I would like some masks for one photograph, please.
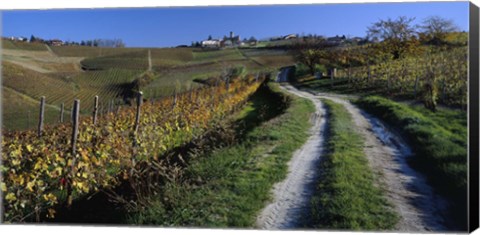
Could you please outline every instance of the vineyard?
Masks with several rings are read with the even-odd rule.
[[[4,178],[1,186],[5,196],[5,221],[20,221],[37,218],[46,211],[51,218],[55,213],[53,207],[58,204],[71,203],[72,197],[77,198],[100,189],[116,186],[122,179],[127,179],[132,169],[144,163],[149,164],[167,151],[190,141],[246,102],[247,98],[257,89],[263,79],[258,81],[251,79],[235,79],[227,86],[223,85],[200,89],[152,102],[147,102],[142,105],[138,130],[134,132],[133,125],[136,108],[124,108],[117,112],[113,112],[99,119],[96,126],[92,122],[92,118],[86,116],[80,120],[78,141],[76,145],[77,152],[73,155],[70,138],[72,134],[72,124],[66,123],[46,128],[40,138],[35,131],[5,132],[2,144],[3,162],[2,171]]]
[[[30,129],[38,124],[38,108],[39,102],[18,92],[7,87],[2,87],[2,110],[8,110],[11,112],[4,112],[2,115],[3,120],[2,125],[3,130],[11,128],[13,125],[17,129]],[[51,123],[58,122],[59,118],[59,111],[57,107],[47,106],[45,108],[45,123]],[[13,112],[10,110],[14,110],[16,112]]]
[[[27,50],[36,51],[46,51],[47,49],[45,45],[41,43],[33,43],[21,42],[17,42],[9,40],[6,40],[2,38],[2,48],[9,49]]]
[[[438,100],[444,104],[458,106],[465,108],[467,103],[467,78],[468,52],[466,47],[462,47],[442,52],[432,53],[421,56],[413,57],[366,66],[347,68],[337,71],[337,77],[348,79],[348,83],[355,89],[361,89],[374,87],[381,93],[389,95],[399,95],[422,100],[426,98],[436,102]]]
[[[84,57],[88,58],[92,57],[107,56],[116,55],[120,54],[140,51],[144,49],[136,48],[106,48],[98,47],[78,46],[55,46],[51,47],[52,51],[57,55],[61,57]]]
[[[152,66],[153,68],[160,71],[164,68],[191,62],[193,61],[193,56],[192,49],[188,48],[151,48]]]
[[[47,124],[55,124],[59,122],[60,105],[64,104],[65,116],[70,113],[74,99],[78,98],[85,102],[82,105],[82,114],[90,114],[95,94],[100,97],[100,107],[108,107],[110,103],[123,104],[128,103],[135,80],[142,76],[148,67],[150,56],[152,64],[152,69],[147,82],[142,84],[142,89],[145,93],[145,98],[159,98],[172,95],[176,89],[178,93],[192,88],[202,87],[204,81],[213,77],[219,77],[228,69],[234,67],[244,67],[250,74],[274,69],[291,63],[292,58],[283,50],[232,49],[214,50],[207,50],[187,48],[107,48],[83,46],[51,46],[52,53],[46,50],[21,49],[15,45],[19,43],[5,39],[2,66],[3,86],[9,89],[9,105],[5,98],[2,102],[5,107],[10,107],[4,110],[3,128],[7,130],[23,130],[35,127],[38,113],[38,103],[41,96],[45,96],[47,105],[45,112]],[[33,44],[23,43],[32,46]]]
[[[141,51],[131,52],[123,54],[89,58],[86,59],[81,62],[82,67],[86,70],[102,70],[114,68],[133,69],[146,70],[148,66],[148,50],[143,50]]]
[[[244,58],[242,54],[240,53],[238,49],[226,49],[222,50],[202,50],[194,51],[193,53],[193,57],[195,61],[210,62],[218,61],[233,60],[243,59]]]
[[[34,122],[27,120],[29,115],[33,118],[37,116],[38,110],[38,102],[42,96],[46,96],[46,101],[52,108],[45,110],[48,116],[47,123],[56,123],[59,119],[59,112],[61,104],[63,104],[68,113],[71,110],[74,99],[79,99],[85,101],[82,108],[82,113],[89,113],[92,109],[94,96],[99,95],[101,106],[106,106],[111,102],[119,102],[124,100],[130,94],[126,94],[131,90],[133,80],[143,72],[140,70],[114,69],[110,69],[99,71],[90,71],[76,74],[68,73],[42,73],[28,69],[3,60],[3,72],[2,86],[10,90],[9,100],[2,100],[3,104],[6,108],[4,114],[4,126],[8,129],[25,129],[31,127]],[[27,104],[15,106],[13,103],[26,103],[20,100],[28,100]]]

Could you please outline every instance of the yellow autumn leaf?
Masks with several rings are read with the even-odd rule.
[[[30,145],[27,145],[26,147],[28,152],[30,152],[31,153],[33,149],[34,148]]]
[[[56,196],[51,193],[49,193],[45,195],[44,193],[43,198],[45,201],[56,202],[57,198]]]
[[[33,192],[33,186],[36,184],[33,182],[28,182],[26,186],[27,189],[31,192]]]
[[[19,164],[21,163],[20,160],[16,159],[13,159],[11,162],[13,166],[21,165]]]
[[[63,170],[61,167],[56,167],[55,170],[58,174],[59,175],[61,175]]]
[[[19,176],[19,177],[18,181],[20,185],[23,185],[25,180],[23,176]]]
[[[1,190],[4,192],[8,191],[7,190],[6,184],[2,182],[0,185]]]
[[[44,163],[40,160],[38,161],[37,161],[34,167],[34,170],[42,169],[41,168],[43,164],[41,163]]]
[[[16,200],[17,199],[15,195],[16,194],[10,193],[8,193],[5,198],[7,201],[11,202]]]

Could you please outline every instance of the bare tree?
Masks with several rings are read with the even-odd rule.
[[[422,23],[419,27],[422,31],[430,40],[431,44],[437,45],[445,43],[446,36],[450,33],[460,30],[458,28],[452,20],[443,18],[439,16],[431,16],[425,19],[424,19]]]
[[[327,57],[327,52],[326,50],[328,46],[324,39],[320,38],[309,38],[299,41],[293,45],[293,54],[297,61],[307,66],[311,75],[314,75],[315,71],[315,66],[321,63],[322,59]]]
[[[406,53],[413,50],[412,49],[416,46],[414,42],[415,42],[416,30],[416,26],[412,25],[412,23],[416,18],[408,18],[404,16],[401,16],[394,20],[389,18],[386,20],[381,20],[377,22],[372,24],[367,30],[367,34],[370,39],[377,41],[382,40],[384,47],[384,49],[392,54],[394,59],[397,59],[401,57]]]

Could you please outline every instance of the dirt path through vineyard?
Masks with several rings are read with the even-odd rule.
[[[405,232],[421,232],[446,230],[442,215],[446,208],[446,201],[439,196],[435,194],[422,175],[412,169],[407,163],[407,159],[411,154],[410,149],[405,141],[387,127],[379,120],[365,113],[349,102],[346,96],[331,94],[300,91],[290,85],[284,85],[284,89],[298,96],[306,98],[314,102],[318,113],[325,113],[323,106],[319,105],[321,98],[329,99],[344,106],[351,115],[358,132],[364,137],[365,143],[364,152],[375,175],[377,184],[384,189],[387,200],[391,203],[401,219],[394,230]],[[311,141],[314,136],[324,132],[324,129],[316,129],[309,140],[293,157],[289,166],[289,173],[286,179],[274,187],[274,201],[263,210],[257,221],[257,226],[267,229],[289,229],[296,228],[302,221],[295,221],[306,215],[306,211],[300,209],[309,206],[309,199],[312,193],[313,187],[311,182],[297,182],[304,179],[298,175],[306,174],[316,175],[315,171],[306,173],[305,169],[318,169],[316,162],[307,159],[320,158],[322,150],[307,152],[301,150],[313,146],[323,146],[324,137],[318,138],[315,142]],[[303,162],[303,164],[295,164],[295,162]],[[316,124],[313,128],[319,128]]]
[[[310,131],[311,135],[305,144],[295,152],[289,163],[289,172],[287,178],[282,182],[275,184],[273,192],[274,196],[274,201],[266,207],[257,218],[257,227],[264,229],[289,229],[301,227],[305,218],[309,211],[310,205],[309,201],[315,191],[315,185],[318,180],[318,166],[323,150],[326,125],[326,111],[324,105],[319,99],[315,99],[311,94],[296,92],[295,94],[301,97],[309,99],[314,103],[316,110],[311,120],[313,125]],[[291,87],[282,87],[292,93]]]

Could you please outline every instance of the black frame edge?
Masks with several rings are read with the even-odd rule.
[[[479,165],[480,167],[479,158],[479,18],[479,8],[470,1],[469,43],[469,100],[468,104],[469,112],[469,157],[468,206],[469,207],[468,214],[468,226],[469,232],[472,232],[479,227]]]

